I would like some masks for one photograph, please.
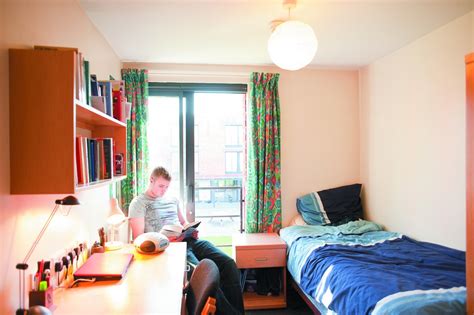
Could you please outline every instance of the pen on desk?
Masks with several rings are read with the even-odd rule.
[[[50,283],[49,285],[54,287],[55,283],[55,278],[56,274],[55,269],[55,261],[52,257],[49,261],[50,271]]]
[[[45,281],[47,285],[48,288],[51,284],[50,283],[51,274],[49,269],[46,269],[44,272],[44,280],[42,281]]]
[[[72,282],[73,281],[74,265],[73,261],[71,259],[68,263],[68,265],[66,273],[65,281],[68,283]]]
[[[43,266],[42,280],[45,280],[46,276],[46,275],[50,275],[50,261],[45,261],[43,265]]]
[[[58,283],[60,287],[63,283],[64,283],[66,274],[67,272],[67,267],[64,265],[63,265],[60,273],[60,277]]]
[[[74,251],[75,250],[71,250],[68,254],[68,255],[70,259],[70,264],[72,267],[72,271],[74,272],[77,266],[76,265],[77,261],[76,260],[76,255]],[[68,272],[69,270],[69,265],[68,267]]]
[[[73,250],[75,254],[76,258],[74,259],[76,260],[75,269],[79,268],[80,262],[80,256],[79,247],[75,247]]]
[[[78,267],[81,267],[84,262],[83,253],[83,246],[81,242],[78,246]]]
[[[63,268],[62,275],[61,284],[63,283],[67,280],[67,276],[70,264],[70,257],[68,256],[64,256],[62,259],[63,264]]]
[[[61,273],[63,268],[62,263],[63,262],[59,261],[55,263],[54,267],[55,273],[54,286],[60,287]]]
[[[41,260],[39,263],[38,273],[39,277],[40,282],[42,279],[44,268],[44,260]]]
[[[105,231],[103,227],[101,227],[100,229],[99,227],[98,233],[99,231],[100,244],[101,246],[105,246]]]
[[[89,257],[89,249],[87,245],[87,242],[84,242],[83,245],[84,261],[83,259],[84,263]]]
[[[30,274],[30,291],[36,291],[35,280],[35,274]]]

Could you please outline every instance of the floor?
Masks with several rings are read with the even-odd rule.
[[[309,309],[305,303],[294,289],[288,286],[287,291],[287,309],[265,310],[261,310],[247,311],[245,315],[263,315],[267,314],[272,315],[308,315],[314,313]]]

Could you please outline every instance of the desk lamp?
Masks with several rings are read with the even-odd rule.
[[[111,239],[105,243],[105,248],[108,250],[115,250],[119,249],[123,247],[123,243],[120,241],[114,241],[116,232],[117,233],[118,229],[122,223],[124,223],[127,219],[120,207],[118,206],[118,202],[116,198],[112,198],[110,201],[110,214],[106,221],[110,227],[111,230],[109,234]]]
[[[53,218],[58,209],[62,206],[67,206],[80,205],[79,201],[75,197],[70,195],[62,199],[55,200],[55,206],[53,210],[41,230],[39,234],[33,243],[22,262],[17,264],[15,268],[19,270],[19,274],[20,304],[20,308],[16,310],[16,315],[22,315],[27,314],[28,310],[25,309],[25,288],[26,284],[25,277],[25,271],[29,268],[27,263],[29,259]],[[69,211],[65,214],[68,215]]]

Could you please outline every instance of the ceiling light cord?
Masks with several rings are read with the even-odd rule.
[[[287,9],[288,11],[288,21],[291,20],[291,9],[292,9],[296,8],[297,2],[297,0],[283,0],[283,7]]]

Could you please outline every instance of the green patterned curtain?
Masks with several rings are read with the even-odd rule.
[[[128,213],[128,206],[133,198],[146,190],[148,181],[148,155],[147,132],[148,102],[148,74],[147,70],[131,69],[122,69],[122,78],[125,83],[125,94],[128,102],[132,103],[131,112],[131,117],[127,122],[127,155],[126,160],[127,174],[127,178],[121,182],[120,203],[125,213]]]
[[[263,73],[252,73],[249,85],[249,107],[247,112],[248,140],[246,206],[246,233],[277,232],[281,227],[281,203],[280,180],[280,105],[278,91],[279,74]]]

